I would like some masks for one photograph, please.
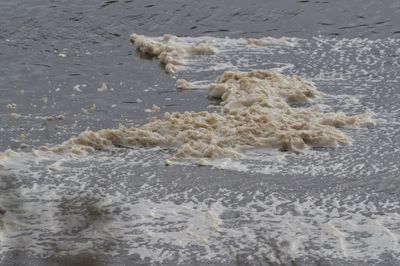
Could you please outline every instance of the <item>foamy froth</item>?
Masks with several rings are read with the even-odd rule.
[[[399,132],[396,105],[387,114],[382,106],[371,104],[372,99],[379,99],[379,91],[371,83],[389,80],[394,83],[399,81],[395,69],[381,69],[384,60],[379,53],[369,53],[372,48],[390,49],[399,44],[396,40],[371,41],[360,39],[333,40],[319,37],[309,40],[290,38],[231,39],[227,38],[162,36],[153,38],[132,33],[131,42],[141,57],[157,59],[166,71],[177,79],[176,86],[182,93],[197,93],[209,98],[215,108],[204,111],[160,112],[158,105],[148,110],[152,119],[139,126],[84,131],[60,144],[37,146],[30,152],[8,150],[0,154],[0,222],[0,254],[20,250],[44,257],[83,254],[100,254],[111,257],[130,256],[136,261],[151,263],[189,264],[193,262],[234,264],[238,263],[261,264],[266,263],[287,264],[303,259],[318,263],[318,259],[377,262],[386,254],[399,259],[400,216],[398,205],[398,162],[390,158],[399,153],[390,136]],[[296,58],[309,59],[310,64],[297,65]],[[224,170],[194,166],[192,162]],[[99,92],[110,91],[105,84]],[[356,86],[358,95],[352,95]]]
[[[239,255],[246,262],[266,261],[286,264],[297,258],[305,257],[344,258],[351,260],[376,260],[384,253],[398,254],[400,231],[399,207],[396,201],[390,200],[383,201],[379,194],[351,194],[344,197],[340,194],[319,192],[311,194],[291,193],[284,191],[276,191],[261,183],[249,190],[239,191],[216,184],[209,192],[197,193],[206,187],[197,181],[196,173],[176,174],[172,182],[179,180],[183,183],[171,185],[157,179],[169,179],[163,171],[157,168],[157,151],[133,150],[114,154],[111,162],[108,153],[89,155],[85,159],[57,160],[58,171],[49,171],[42,166],[51,163],[53,159],[43,154],[40,160],[26,157],[22,163],[32,165],[15,173],[24,184],[4,192],[0,200],[1,216],[0,247],[3,252],[15,250],[30,251],[45,257],[55,255],[74,255],[83,253],[109,255],[139,255],[142,261],[183,263],[195,260],[201,261],[228,262]],[[193,180],[192,188],[184,188],[185,177]],[[104,170],[113,176],[101,176]],[[136,182],[136,188],[132,187],[128,182]]]
[[[310,108],[293,107],[289,104],[300,102],[307,102],[316,97],[324,95],[309,82],[297,76],[290,77],[271,71],[255,70],[248,72],[237,72],[228,71],[217,78],[215,82],[208,87],[208,97],[222,99],[222,111],[213,113],[206,112],[165,113],[162,119],[153,119],[149,123],[137,128],[104,129],[96,132],[88,131],[74,137],[62,144],[54,147],[41,147],[41,149],[61,153],[81,154],[95,150],[105,149],[115,146],[130,146],[134,145],[167,147],[176,149],[176,153],[168,162],[179,160],[195,159],[200,163],[207,160],[224,157],[234,157],[239,158],[241,150],[253,148],[277,148],[282,151],[300,152],[307,147],[333,147],[339,144],[349,144],[350,138],[336,128],[348,126],[359,126],[372,125],[373,121],[368,113],[355,116],[348,116],[342,113],[322,113]]]

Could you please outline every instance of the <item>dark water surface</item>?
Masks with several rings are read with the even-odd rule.
[[[298,49],[277,48],[249,53],[232,49],[219,58],[205,58],[211,62],[251,62],[240,67],[245,71],[254,60],[257,67],[289,65],[286,74],[298,74],[314,81],[318,88],[333,95],[347,95],[342,102],[323,102],[334,110],[349,113],[373,111],[378,119],[377,126],[367,130],[346,130],[355,140],[353,145],[339,149],[319,149],[302,157],[290,155],[281,163],[266,161],[253,165],[253,171],[220,170],[192,165],[165,167],[162,162],[172,151],[122,149],[101,152],[84,159],[60,159],[63,171],[51,172],[44,167],[59,158],[33,159],[28,157],[15,159],[16,169],[0,166],[0,265],[148,265],[152,264],[223,265],[400,265],[399,157],[400,133],[400,104],[398,98],[400,70],[400,2],[395,0],[269,1],[12,1],[0,0],[0,150],[20,150],[21,142],[35,148],[44,143],[59,143],[85,130],[142,124],[151,116],[144,111],[156,103],[165,111],[205,111],[209,103],[204,91],[175,91],[175,80],[161,69],[156,61],[140,59],[129,44],[129,34],[134,32],[150,36],[160,36],[166,33],[192,37],[203,36],[239,38],[252,37],[296,37],[303,40]],[[186,72],[181,75],[200,80],[212,80],[220,71]],[[353,105],[348,95],[356,95],[359,102]],[[105,92],[98,91],[104,81],[109,89]],[[46,119],[61,114],[65,119]],[[16,109],[6,107],[14,102]]]

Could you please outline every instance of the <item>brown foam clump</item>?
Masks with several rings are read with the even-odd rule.
[[[373,124],[373,120],[367,114],[351,116],[339,113],[324,113],[318,112],[311,108],[300,108],[289,105],[296,102],[306,102],[315,97],[323,95],[309,82],[297,76],[288,77],[276,72],[258,70],[247,72],[235,72],[229,71],[218,77],[214,84],[210,85],[208,91],[209,97],[222,99],[222,111],[218,113],[201,112],[165,113],[162,118],[154,118],[149,122],[141,127],[100,130],[96,132],[86,131],[56,147],[42,147],[42,149],[57,152],[79,154],[120,146],[142,145],[147,146],[161,146],[175,149],[177,153],[169,160],[197,160],[212,159],[222,157],[239,157],[241,150],[255,148],[277,148],[284,151],[300,152],[309,146],[334,146],[340,144],[348,144],[351,140],[337,127],[352,126],[364,126]]]
[[[194,84],[193,84],[190,82],[184,79],[178,79],[176,82],[176,87],[177,89],[186,90],[194,89]]]
[[[6,107],[7,109],[14,110],[16,109],[16,104],[14,103],[10,104],[7,104]]]
[[[164,35],[160,41],[156,41],[145,36],[133,33],[130,37],[131,42],[136,48],[139,53],[144,56],[154,57],[158,58],[163,66],[168,73],[174,73],[178,70],[180,66],[184,65],[184,59],[189,56],[195,55],[210,54],[215,54],[216,50],[204,43],[200,43],[195,45],[191,45],[186,43],[181,42],[179,37],[170,34]]]
[[[276,147],[282,150],[299,152],[308,146],[334,146],[338,144],[348,144],[350,139],[336,127],[353,126],[364,126],[374,124],[369,114],[354,116],[349,116],[339,113],[320,113],[311,108],[294,108],[289,104],[299,102],[306,102],[315,97],[324,95],[309,82],[297,76],[288,77],[273,71],[262,71],[258,70],[249,72],[233,72],[229,71],[217,78],[216,83],[209,86],[209,97],[220,98],[222,102],[225,118],[230,120],[237,134],[236,145],[261,148],[266,147]]]
[[[150,122],[140,127],[135,128],[104,129],[97,131],[85,131],[78,136],[72,138],[60,145],[52,147],[44,146],[40,147],[41,150],[52,151],[58,153],[66,153],[82,155],[98,150],[108,149],[117,146],[135,146],[133,145],[171,147],[177,149],[175,159],[182,158],[201,158],[205,157],[210,158],[240,155],[235,150],[218,146],[218,143],[214,143],[217,132],[213,131],[223,129],[224,125],[218,125],[225,122],[222,116],[216,113],[200,112],[192,112],[176,113],[165,113],[162,119],[153,118]]]

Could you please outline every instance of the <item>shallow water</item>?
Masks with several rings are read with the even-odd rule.
[[[397,99],[400,69],[400,4],[396,1],[282,1],[267,4],[255,1],[245,4],[237,1],[225,6],[223,2],[152,2],[118,1],[98,2],[22,1],[0,2],[0,62],[0,150],[18,149],[22,143],[36,147],[45,143],[58,143],[85,130],[142,124],[151,116],[145,110],[156,104],[164,111],[205,111],[210,103],[204,90],[176,91],[174,78],[164,72],[157,62],[139,58],[129,44],[129,33],[134,32],[154,36],[170,33],[191,37],[206,36],[221,52],[214,56],[190,57],[188,67],[175,76],[206,84],[225,70],[236,69],[274,68],[285,74],[297,74],[313,81],[318,89],[331,95],[313,103],[324,111],[341,111],[350,114],[373,111],[378,125],[367,129],[344,129],[355,140],[349,147],[313,149],[299,155],[268,151],[250,151],[242,161],[221,160],[217,168],[186,165],[164,166],[163,161],[173,154],[172,150],[119,148],[73,159],[52,154],[21,154],[0,159],[0,260],[1,264],[64,265],[176,264],[237,265],[257,264],[334,265],[393,265],[399,262],[400,213],[398,208],[399,184],[400,105]],[[262,47],[248,47],[243,37],[298,37],[298,46],[273,45]],[[47,120],[47,115],[65,115],[63,120]],[[104,81],[109,90],[98,92]],[[16,103],[16,110],[5,108],[10,103]],[[18,119],[10,113],[22,114]]]

